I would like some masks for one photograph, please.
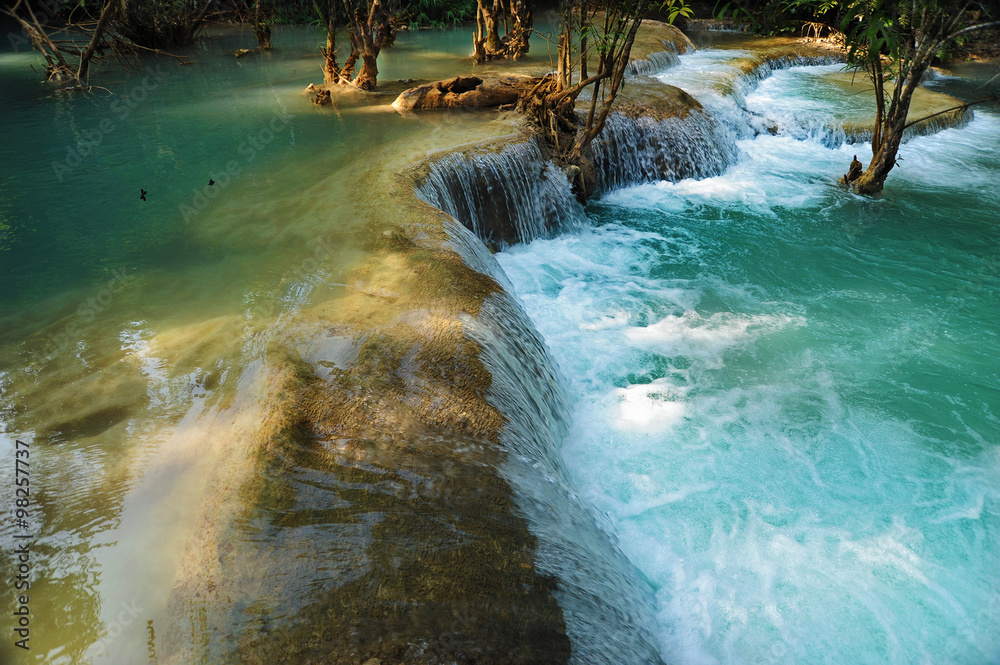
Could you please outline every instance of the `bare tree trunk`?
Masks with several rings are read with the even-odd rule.
[[[880,147],[876,150],[872,160],[865,171],[853,183],[854,190],[859,193],[867,195],[877,194],[882,191],[886,178],[896,163],[895,159],[901,139],[901,131],[899,135],[890,129],[885,135],[885,140]]]
[[[89,43],[81,56],[76,78],[81,81],[85,80],[88,76],[90,63],[98,46],[101,42],[102,37],[108,23],[116,9],[115,4],[117,0],[108,0],[101,12],[101,13]]]
[[[340,73],[342,82],[349,83],[354,75],[354,70],[356,63],[360,56],[357,50],[353,47]]]
[[[373,55],[369,52],[362,52],[361,56],[362,62],[362,66],[354,83],[358,88],[368,91],[375,89],[377,85],[377,77],[378,73],[377,62],[377,54]]]
[[[474,61],[478,63],[486,62],[487,58],[485,50],[485,38],[484,34],[485,30],[482,7],[481,3],[477,3],[477,16],[476,20],[477,24],[474,36]]]
[[[867,168],[853,183],[854,190],[859,193],[869,195],[881,192],[888,174],[896,164],[896,158],[903,134],[913,93],[918,86],[920,80],[930,63],[930,57],[919,53],[908,69],[904,79],[896,81],[891,104],[885,113],[876,111],[877,119],[872,142],[873,157]],[[877,94],[880,105],[885,97]],[[877,73],[881,76],[881,67]],[[879,87],[876,83],[876,92]]]
[[[593,105],[584,129],[579,133],[570,158],[577,163],[581,162],[585,153],[593,141],[603,130],[615,99],[621,88],[629,61],[632,47],[641,23],[641,18],[636,18],[632,24],[619,53],[602,54],[600,72],[606,74],[599,82],[593,93],[596,97],[603,85],[606,91],[606,98],[601,101],[601,109],[595,121],[593,111]]]
[[[513,25],[507,48],[509,57],[517,59],[529,53],[529,41],[533,26],[533,2],[529,0],[511,0],[511,14]]]
[[[330,22],[327,26],[326,45],[322,52],[324,59],[324,84],[334,84],[340,82],[341,72],[337,64],[336,49],[336,27]]]
[[[368,91],[376,89],[378,72],[377,61],[381,49],[394,39],[393,17],[385,11],[380,0],[372,0],[366,15],[356,9],[353,19],[351,37],[353,51],[352,56],[356,58],[355,52],[362,59],[362,66],[353,82],[356,87]]]
[[[503,46],[499,36],[499,22],[502,9],[498,0],[477,0],[477,21],[479,33],[478,40],[482,42],[485,58],[496,57],[503,54]]]

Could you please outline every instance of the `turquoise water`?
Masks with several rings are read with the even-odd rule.
[[[386,95],[320,108],[310,103],[302,90],[322,80],[319,30],[282,27],[274,31],[274,53],[234,59],[232,49],[254,45],[248,31],[225,26],[208,28],[204,39],[181,53],[194,64],[180,66],[171,58],[142,58],[138,73],[102,66],[92,73],[93,92],[70,95],[39,83],[37,56],[27,51],[0,53],[0,321],[0,465],[12,469],[16,439],[31,444],[33,483],[32,663],[145,663],[153,623],[162,642],[166,604],[199,510],[208,476],[222,448],[251,435],[265,419],[256,403],[269,349],[293,347],[289,324],[310,331],[325,329],[306,310],[317,302],[334,304],[345,292],[344,275],[371,251],[370,225],[394,220],[395,211],[367,187],[390,159],[397,169],[433,150],[477,138],[477,118],[470,116],[402,117],[389,107],[404,78],[433,79],[468,71],[469,32],[462,30],[401,35],[396,47],[379,60]],[[121,608],[138,603],[142,615],[129,620],[119,638]],[[11,520],[0,523],[5,552],[16,529]],[[13,506],[13,484],[4,480],[0,493],[4,506]],[[5,607],[13,605],[12,584],[1,595]]]
[[[303,88],[319,79],[321,63],[315,48],[322,42],[319,30],[281,28],[275,32],[274,53],[233,59],[232,49],[253,45],[248,31],[214,26],[196,46],[179,52],[194,64],[180,66],[171,58],[142,58],[137,73],[99,66],[92,82],[107,89],[73,96],[38,84],[37,57],[28,51],[2,53],[0,68],[4,93],[2,124],[7,139],[0,145],[0,221],[3,225],[0,314],[23,317],[26,310],[71,289],[101,286],[117,274],[162,269],[173,272],[220,261],[230,262],[239,274],[230,278],[253,284],[257,275],[255,255],[279,242],[297,252],[295,232],[281,234],[281,218],[288,215],[288,200],[307,214],[311,188],[337,168],[410,132],[418,122],[401,122],[391,110],[380,111],[389,123],[367,114],[324,110],[304,105]],[[458,30],[407,35],[380,59],[381,78],[387,85],[399,78],[423,78],[456,68],[454,61],[468,50],[468,35]],[[240,254],[254,268],[236,267]],[[308,180],[303,173],[309,165],[318,176]],[[141,189],[147,190],[146,202],[139,199]]]
[[[833,149],[785,135],[741,139],[742,160],[721,177],[624,189],[591,207],[591,228],[498,255],[559,362],[574,400],[574,425],[562,453],[579,493],[604,515],[626,553],[657,589],[659,638],[669,662],[994,662],[998,654],[997,539],[997,235],[998,117],[983,112],[970,127],[911,142],[884,198],[856,198],[829,184],[861,147]],[[112,91],[68,96],[38,85],[31,53],[0,52],[0,280],[0,461],[9,469],[16,439],[30,441],[37,480],[33,601],[34,663],[144,663],[175,582],[202,491],[220,445],[235,445],[261,422],[253,405],[268,346],[307,344],[324,319],[304,310],[345,292],[344,277],[370,244],[367,226],[394,214],[364,190],[385,160],[404,165],[435,150],[480,138],[476,118],[457,115],[402,118],[379,101],[317,109],[301,95],[306,83],[319,81],[318,31],[276,29],[273,54],[236,59],[229,52],[253,44],[247,31],[213,27],[182,68],[170,59],[144,59],[138,74],[99,68],[92,81]],[[405,35],[380,61],[381,79],[438,78],[469,70],[467,31]],[[801,70],[762,85],[746,102],[760,115],[801,123],[817,70]],[[703,51],[669,74],[722,114],[734,111],[709,85],[732,52]],[[14,528],[5,520],[0,529],[5,545]],[[139,618],[121,612],[139,603]]]
[[[1000,486],[1000,217],[1000,116],[986,110],[968,126],[907,142],[882,197],[858,198],[833,184],[856,152],[863,160],[869,146],[826,147],[816,131],[799,138],[742,133],[739,161],[719,177],[630,187],[589,206],[590,228],[510,249],[497,257],[556,358],[574,401],[572,430],[561,450],[576,489],[602,514],[621,547],[655,587],[660,644],[667,663],[1000,663]],[[764,82],[745,99],[750,112],[807,126],[815,112],[845,118],[853,109],[816,83],[829,68],[792,68]],[[696,69],[713,71],[725,53],[698,53],[663,79],[702,81],[692,87],[707,105],[726,110]]]

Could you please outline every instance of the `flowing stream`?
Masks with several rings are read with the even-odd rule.
[[[667,663],[1000,663],[1000,340],[996,331],[1000,315],[1000,115],[980,110],[970,124],[906,142],[882,197],[858,198],[832,182],[854,155],[869,155],[869,145],[842,145],[836,129],[865,111],[860,101],[837,84],[839,64],[777,70],[736,101],[716,90],[733,52],[706,49],[659,77],[684,88],[735,125],[736,162],[719,176],[620,188],[587,207],[588,223],[579,230],[509,248],[497,258],[561,369],[571,404],[571,426],[561,450],[570,480],[656,590],[658,638]]]
[[[11,468],[17,439],[33,447],[32,652],[27,662],[58,665],[168,662],[170,639],[183,662],[272,662],[259,642],[294,631],[307,636],[341,594],[396,593],[382,606],[419,612],[406,629],[451,630],[405,646],[412,657],[448,662],[448,648],[473,652],[504,627],[546,618],[534,641],[518,645],[517,662],[546,662],[546,630],[566,631],[575,663],[961,663],[1000,663],[1000,378],[998,372],[1000,116],[983,109],[965,126],[910,140],[881,198],[858,198],[832,183],[865,144],[843,144],[865,107],[846,86],[840,66],[824,61],[741,79],[731,48],[652,56],[639,70],[692,93],[706,108],[686,120],[630,124],[612,118],[599,176],[607,194],[584,209],[533,143],[439,157],[482,139],[483,116],[457,113],[401,118],[383,100],[320,109],[303,101],[302,88],[319,79],[318,31],[277,29],[274,54],[234,59],[231,50],[249,45],[249,32],[217,27],[187,53],[195,66],[145,59],[139,73],[100,68],[94,80],[113,94],[65,95],[37,85],[34,53],[1,52],[0,253],[0,463]],[[460,437],[414,436],[411,448],[293,440],[287,464],[256,480],[272,502],[187,559],[220,450],[240,450],[268,420],[263,385],[275,354],[297,357],[319,385],[386,350],[336,327],[337,306],[361,292],[373,317],[401,296],[379,282],[420,289],[410,264],[392,253],[369,284],[346,281],[390,236],[370,237],[401,203],[369,190],[385,170],[394,173],[437,154],[418,194],[478,232],[448,231],[458,254],[507,290],[484,296],[475,316],[416,308],[391,321],[399,328],[449,324],[454,315],[490,375],[488,398],[506,422],[496,447]],[[380,80],[452,77],[470,45],[466,30],[406,34],[380,61]],[[203,568],[224,562],[232,600],[181,608],[182,629],[169,632],[171,595],[206,582]],[[383,373],[406,386],[415,411],[453,395],[423,395],[414,351]],[[463,568],[454,578],[448,556],[472,542],[509,568]],[[446,581],[487,589],[452,618]],[[18,529],[7,519],[0,526],[5,557]],[[964,81],[942,77],[932,85],[963,90]],[[0,595],[6,616],[14,601],[10,583]],[[538,69],[547,59],[541,50],[523,64]],[[14,489],[4,480],[0,499],[11,506]],[[362,393],[382,377],[355,377]]]

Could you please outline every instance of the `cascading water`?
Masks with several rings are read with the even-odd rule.
[[[599,191],[607,192],[624,186],[659,180],[679,180],[692,177],[699,178],[721,173],[732,161],[735,156],[734,144],[728,127],[717,122],[710,113],[695,110],[683,118],[676,117],[659,120],[645,117],[633,118],[613,113],[608,119],[600,139],[593,145],[592,156],[596,171]]]
[[[871,111],[871,97],[830,84],[838,77],[845,81],[851,76],[840,63],[821,64],[805,67],[793,61],[793,65],[779,70],[768,67],[768,78],[754,82],[750,103],[744,98],[743,105],[751,114],[751,123],[756,131],[789,136],[802,140],[818,140],[828,147],[836,148],[845,143],[863,143],[871,140],[872,132],[868,122]],[[973,118],[971,107],[957,110],[957,118],[949,114],[943,114],[908,128],[904,133],[904,139],[935,133],[946,127],[963,127]],[[808,99],[797,99],[794,107],[783,100],[784,91],[789,87],[812,87],[817,93]],[[921,116],[920,110],[914,109],[910,116]],[[743,95],[749,94],[752,90],[744,90]]]
[[[668,50],[654,52],[641,59],[632,60],[626,67],[626,74],[631,76],[640,75],[651,75],[680,64],[680,58],[674,45],[670,42],[664,42]]]
[[[834,145],[822,122],[802,110],[822,92],[809,68],[793,68],[739,94],[748,114],[734,113],[733,165],[716,177],[647,184],[616,191],[589,209],[590,228],[512,248],[496,256],[566,379],[572,417],[561,453],[571,485],[607,519],[600,521],[656,589],[658,637],[666,663],[1000,663],[1000,489],[996,360],[1000,347],[994,330],[1000,293],[995,183],[1000,177],[1000,116],[982,112],[963,129],[951,129],[907,142],[882,198],[858,198],[833,182],[861,146]],[[675,85],[699,68],[726,76],[723,54],[699,52],[662,77]],[[718,117],[727,115],[725,95],[705,79],[693,94]],[[754,117],[781,122],[784,132],[753,132]]]
[[[571,662],[581,665],[608,663],[649,664],[659,662],[651,587],[596,524],[592,513],[581,503],[566,477],[556,444],[564,438],[569,423],[566,399],[549,353],[528,320],[497,263],[474,238],[457,225],[453,233],[455,247],[471,267],[494,276],[508,288],[489,297],[477,317],[463,321],[467,334],[482,346],[481,359],[492,374],[489,401],[507,416],[501,439],[509,455],[501,472],[516,490],[520,511],[526,516],[540,544],[535,558],[542,572],[560,581],[555,595],[562,607],[568,633],[573,645]]]
[[[430,164],[428,173],[417,190],[418,197],[439,208],[464,224],[484,241],[498,247],[549,235],[566,227],[582,214],[582,209],[571,190],[569,182],[560,170],[545,160],[535,138],[507,145],[493,151],[481,150],[451,154]]]
[[[583,210],[573,193],[567,176],[544,157],[535,137],[494,149],[454,153],[431,162],[416,191],[418,197],[448,213],[491,246],[498,247],[545,237],[573,228],[582,222]],[[598,191],[608,191],[620,187],[663,179],[677,180],[689,177],[704,177],[721,172],[735,157],[733,127],[719,122],[708,112],[694,108],[685,118],[671,117],[661,120],[643,117],[634,118],[615,113],[610,116],[600,140],[591,145],[591,157],[596,173]]]

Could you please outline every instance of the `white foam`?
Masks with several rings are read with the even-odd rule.
[[[576,406],[563,455],[572,483],[607,521],[625,552],[657,589],[660,638],[667,663],[989,663],[1000,653],[1000,547],[1000,447],[997,407],[981,399],[1000,390],[996,372],[981,366],[1000,353],[989,319],[1000,284],[984,262],[981,278],[950,301],[946,296],[991,232],[985,212],[996,200],[1000,122],[984,113],[967,127],[909,141],[884,197],[871,201],[843,191],[832,180],[864,146],[829,148],[816,138],[765,135],[740,142],[741,161],[718,178],[634,187],[614,193],[592,208],[596,227],[496,255],[567,378]],[[928,215],[959,215],[961,227],[915,230],[914,207],[898,194],[930,186],[944,202],[921,198]]]

